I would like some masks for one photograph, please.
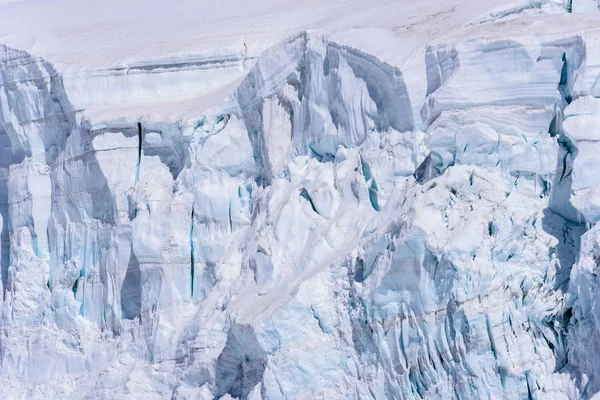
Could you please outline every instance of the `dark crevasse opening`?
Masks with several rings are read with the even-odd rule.
[[[169,170],[175,181],[184,167],[186,157],[183,143],[179,137],[173,137],[173,132],[165,131],[158,129],[152,130],[146,126],[142,131],[140,146],[140,160],[142,156],[157,156],[160,160]],[[151,133],[156,135],[161,138],[153,141],[145,140],[147,135]]]
[[[252,328],[248,326],[233,324],[230,328],[225,346],[223,350],[217,359],[215,368],[216,378],[216,383],[218,390],[217,399],[227,394],[234,398],[238,398],[245,399],[253,388],[262,381],[264,372],[267,364],[267,358],[266,354],[258,342]]]
[[[563,116],[564,108],[573,100],[569,88],[569,65],[566,53],[562,54],[562,59],[563,64],[558,89],[562,99],[555,116],[551,122],[549,129],[550,136],[555,137],[559,146],[557,155],[556,168],[553,181],[551,185],[548,207],[544,211],[544,217],[542,221],[543,229],[559,240],[555,248],[551,249],[558,259],[557,276],[556,283],[561,290],[567,290],[570,272],[578,257],[581,236],[586,229],[581,222],[578,211],[572,205],[570,199],[571,194],[573,165],[578,153],[577,148],[565,133],[563,127]]]
[[[190,247],[190,287],[191,297],[193,300],[194,294],[194,284],[195,266],[194,245],[194,241],[193,237],[194,233],[194,206],[192,206],[190,225],[189,241]]]
[[[123,318],[132,320],[138,317],[141,319],[141,272],[138,260],[132,246],[127,271],[121,290],[121,305]]]
[[[138,135],[138,157],[136,169],[136,175],[135,182],[137,183],[139,179],[140,167],[142,152],[143,137],[143,133],[142,126],[140,122],[137,123]]]
[[[300,196],[309,202],[313,211],[318,214],[320,214],[319,213],[316,208],[312,199],[305,188],[301,188],[303,189],[300,192]]]
[[[231,200],[228,207],[228,214],[229,222],[230,232],[233,232],[233,228],[232,211],[232,207]]]
[[[378,188],[375,180],[371,172],[369,165],[361,158],[362,170],[363,175],[365,180],[368,186],[369,199],[372,207],[375,211],[380,211],[380,207],[378,201]]]
[[[569,92],[568,83],[568,77],[569,67],[566,53],[563,53],[562,58],[563,65],[562,67],[560,80],[558,88],[560,93],[566,104],[570,104],[572,102],[573,98]]]
[[[425,183],[430,180],[436,176],[433,172],[432,155],[428,154],[423,161],[417,168],[414,172],[413,176],[417,183],[421,184]]]

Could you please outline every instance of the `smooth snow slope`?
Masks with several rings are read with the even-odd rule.
[[[598,122],[600,117],[600,14],[591,1],[459,1],[217,2],[25,2],[0,5],[0,378],[0,398],[149,399],[497,399],[589,399],[600,391],[600,315],[598,273],[600,263]]]
[[[3,5],[0,35],[3,44],[24,50],[50,61],[60,72],[78,72],[128,66],[196,56],[242,54],[245,42],[249,53],[255,56],[284,38],[303,30],[316,30],[329,33],[353,29],[367,31],[371,28],[380,28],[401,34],[403,30],[414,31],[425,37],[448,31],[461,25],[493,8],[506,3],[498,0],[452,2],[435,0],[422,3],[407,1],[389,1],[377,0],[370,2],[334,0],[320,1],[261,0],[249,2],[226,0],[210,4],[194,1],[160,2],[121,1],[111,0],[101,2],[64,0],[55,2],[28,0],[24,3]],[[439,24],[432,24],[440,14]]]
[[[426,2],[377,0],[373,1],[279,1],[265,0],[246,2],[227,0],[207,4],[201,1],[153,2],[130,1],[43,1],[29,0],[24,3],[3,5],[0,11],[0,43],[25,51],[49,61],[61,73],[72,102],[77,109],[96,108],[95,113],[113,114],[115,109],[127,107],[130,115],[150,114],[150,107],[163,118],[173,115],[173,109],[180,109],[180,103],[164,112],[165,101],[170,103],[182,99],[194,99],[198,109],[212,105],[223,96],[205,96],[243,76],[259,54],[283,39],[304,30],[334,35],[338,42],[361,48],[387,62],[399,64],[435,37],[442,37],[474,18],[505,3],[499,0],[447,2],[439,0]],[[553,9],[551,4],[543,7]]]

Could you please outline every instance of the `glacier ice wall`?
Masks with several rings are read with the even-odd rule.
[[[401,69],[353,48],[304,32],[262,53],[232,96],[199,115],[189,124],[114,117],[92,122],[70,102],[71,96],[105,96],[69,88],[50,63],[18,50],[0,46],[0,216],[2,220],[0,354],[0,392],[3,398],[250,398],[588,398],[600,390],[600,366],[590,348],[600,348],[596,278],[598,209],[594,126],[598,113],[596,90],[598,63],[593,38],[585,35],[485,38],[428,45],[416,84]]]

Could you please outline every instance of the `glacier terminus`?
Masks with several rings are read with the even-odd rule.
[[[600,399],[600,3],[595,0],[299,0],[145,1],[123,0],[0,0],[0,399],[250,399]]]

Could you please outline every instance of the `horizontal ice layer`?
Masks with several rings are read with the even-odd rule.
[[[375,54],[392,54],[394,58],[410,56],[408,52],[388,51],[389,47],[405,47],[406,39],[390,33],[383,42],[377,32],[387,31],[390,26],[419,27],[409,40],[416,46],[428,40],[429,24],[434,21],[446,31],[454,29],[494,7],[502,4],[502,0],[494,0],[459,2],[454,8],[436,0],[432,8],[409,2],[392,3],[381,0],[371,4],[330,0],[324,3],[312,0],[308,3],[261,1],[250,6],[234,0],[221,1],[208,9],[204,3],[185,2],[170,4],[154,1],[141,8],[135,1],[83,2],[61,1],[51,6],[36,0],[29,0],[21,4],[3,4],[0,20],[0,42],[29,52],[52,62],[63,79],[72,104],[79,110],[93,108],[90,112],[114,113],[114,105],[131,107],[145,103],[141,114],[155,114],[166,120],[179,112],[170,105],[183,99],[193,102],[208,94],[223,99],[214,90],[246,74],[255,57],[287,37],[308,29],[316,33],[343,33],[350,46],[369,45],[369,52]],[[208,108],[199,101],[197,113]],[[395,44],[388,47],[387,40],[392,40]]]
[[[138,103],[157,103],[161,101],[174,101],[207,95],[245,75],[254,62],[253,58],[247,57],[242,47],[239,52],[229,55],[202,58],[185,57],[168,60],[156,60],[156,62],[143,64],[132,64],[122,67],[110,69],[77,73],[63,74],[63,80],[70,100],[77,109],[99,108],[115,105],[126,106]]]
[[[214,98],[223,98],[217,92],[245,75],[259,54],[286,37],[308,28],[315,32],[333,33],[345,44],[363,48],[386,61],[404,62],[411,52],[429,40],[427,24],[434,24],[441,29],[435,35],[441,37],[493,7],[502,6],[501,0],[471,1],[449,8],[442,2],[431,7],[403,3],[368,5],[329,1],[326,5],[317,2],[303,8],[291,3],[286,7],[265,2],[248,9],[227,1],[210,10],[196,4],[180,4],[168,6],[156,2],[141,9],[133,2],[122,2],[111,7],[87,2],[75,4],[63,2],[50,7],[40,2],[30,11],[26,5],[4,5],[0,32],[2,42],[31,52],[52,62],[62,78],[74,108],[96,116],[127,109],[136,117],[145,114],[167,119],[179,113],[177,109],[184,100],[203,110],[215,104]],[[559,1],[517,4],[512,13],[564,10],[567,5]],[[386,32],[389,25],[398,26],[400,30],[407,31],[410,37],[401,37]],[[52,13],[73,16],[62,20],[47,18]],[[105,28],[96,23],[98,18],[110,25]],[[116,9],[127,10],[116,14]]]
[[[521,43],[514,41],[473,41],[450,48],[446,45],[429,48],[426,56],[429,99],[421,111],[424,121],[430,124],[425,144],[433,151],[433,164],[440,171],[455,163],[495,166],[499,165],[511,172],[533,173],[548,176],[555,171],[557,145],[551,126],[557,110],[562,107],[563,99],[570,90],[578,74],[585,52],[584,44],[579,37],[548,43]]]
[[[121,1],[109,0],[103,3],[62,1],[52,5],[34,0],[29,0],[23,4],[3,4],[0,34],[3,43],[35,54],[55,64],[61,73],[89,72],[150,62],[167,58],[190,58],[209,55],[228,55],[241,52],[246,44],[250,54],[257,55],[287,37],[308,28],[316,33],[325,33],[347,31],[372,38],[373,31],[388,28],[392,23],[401,28],[410,27],[417,28],[416,39],[420,42],[429,36],[431,19],[439,22],[438,28],[452,30],[493,8],[503,6],[504,1],[494,0],[459,2],[451,4],[435,1],[425,5],[404,1],[395,4],[378,0],[373,3],[349,3],[338,0],[323,2],[312,0],[302,4],[289,0],[281,2],[263,1],[251,5],[232,0],[225,0],[208,9],[204,3],[186,2],[170,4],[154,1],[141,8],[135,1]],[[387,47],[387,43],[369,43],[381,49]],[[64,18],[48,18],[54,14]],[[405,39],[398,36],[400,44]]]
[[[550,123],[555,115],[555,106],[539,107],[526,107],[510,106],[506,107],[484,106],[478,106],[463,110],[445,112],[430,125],[426,146],[435,153],[435,161],[441,170],[455,163],[491,166],[501,166],[511,172],[528,172],[547,176],[554,173],[556,165],[557,142],[548,132]]]
[[[456,46],[452,51],[461,55],[453,62],[445,61],[443,57],[428,69],[429,92],[436,89],[435,94],[429,96],[427,103],[422,112],[425,121],[431,121],[444,111],[456,109],[463,109],[476,105],[511,106],[552,106],[561,99],[557,89],[562,79],[563,65],[567,65],[564,72],[573,78],[581,64],[586,52],[581,38],[575,37],[553,42],[529,42],[522,43],[512,40],[491,40],[470,41]],[[437,68],[446,77],[444,82],[433,72]],[[440,50],[447,53],[446,47]],[[429,51],[437,52],[435,48]]]

